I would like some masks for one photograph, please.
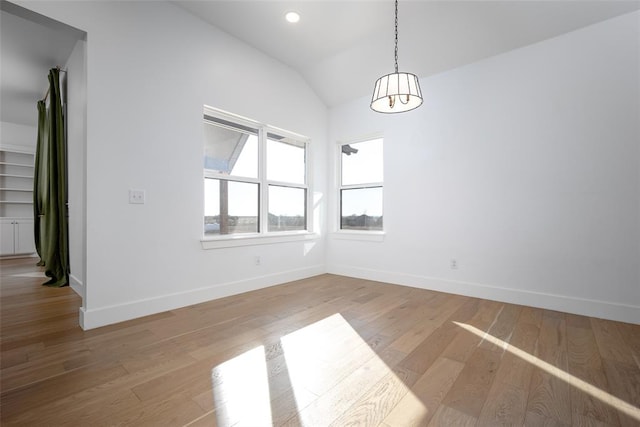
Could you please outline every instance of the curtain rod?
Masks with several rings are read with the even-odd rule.
[[[42,101],[46,101],[48,97],[50,89],[51,88],[47,88],[47,90],[42,100]],[[59,67],[54,67],[60,72],[66,73],[68,71],[62,68],[58,66]]]

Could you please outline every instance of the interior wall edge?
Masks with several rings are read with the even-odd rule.
[[[209,301],[282,284],[327,273],[324,263],[314,266],[291,270],[278,273],[260,276],[238,281],[230,282],[202,288],[134,301],[116,305],[94,309],[80,309],[80,325],[83,331],[138,318]]]
[[[83,291],[85,290],[83,281],[81,280],[77,277],[72,274],[70,274],[69,279],[69,284],[71,288],[72,289],[82,298],[84,299],[85,292]]]
[[[467,282],[389,271],[362,268],[345,265],[334,264],[327,266],[327,273],[412,287],[484,299],[563,312],[635,324],[640,324],[640,306],[627,305],[568,296],[497,287],[485,284]]]
[[[33,22],[51,29],[57,31],[61,32],[79,40],[86,40],[88,34],[84,31],[40,13],[23,6],[4,0],[0,2],[0,10]]]

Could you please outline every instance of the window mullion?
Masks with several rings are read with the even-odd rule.
[[[297,188],[304,189],[308,188],[308,186],[304,184],[299,184],[286,182],[269,180],[270,181],[266,181],[267,185],[277,186],[284,187]]]
[[[309,189],[311,185],[310,181],[311,172],[311,157],[309,144],[305,143],[304,147],[305,151],[305,193],[306,197],[305,214],[305,229],[312,232],[313,221],[310,219],[313,214],[313,197],[310,193]]]
[[[209,172],[205,172],[204,176],[205,178],[222,180],[249,183],[253,183],[260,184],[260,180],[258,179],[244,177],[240,177],[214,173]]]
[[[268,185],[266,177],[267,171],[266,135],[267,136],[265,129],[262,126],[259,130],[259,140],[258,149],[259,165],[260,195],[259,206],[260,226],[259,230],[260,234],[266,234],[268,230]]]
[[[340,189],[360,189],[375,188],[379,188],[384,186],[383,183],[379,182],[380,183],[370,183],[356,184],[346,185],[340,186]]]

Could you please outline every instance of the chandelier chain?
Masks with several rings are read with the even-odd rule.
[[[395,0],[395,72],[397,75],[398,71],[398,0]]]

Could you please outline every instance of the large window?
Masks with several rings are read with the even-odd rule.
[[[378,138],[359,142],[340,145],[340,186],[339,190],[340,212],[340,230],[383,230],[383,138]]]
[[[212,237],[224,235],[261,234],[276,232],[303,231],[308,229],[307,212],[308,208],[307,141],[302,137],[210,109],[205,107],[204,122],[204,237]]]

